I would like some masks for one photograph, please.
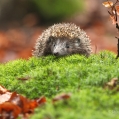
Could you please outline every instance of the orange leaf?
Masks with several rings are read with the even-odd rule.
[[[1,118],[5,119],[10,118],[8,119],[13,118],[17,118],[18,116],[21,112],[21,108],[18,106],[10,102],[5,102],[1,104],[0,105],[0,112]]]
[[[29,104],[30,109],[32,109],[32,110],[38,106],[38,104],[36,100],[32,100],[34,101],[30,101]]]
[[[112,7],[113,6],[113,2],[111,1],[106,1],[108,2],[103,2],[102,5],[104,5],[106,7]]]
[[[24,114],[28,112],[29,112],[30,105],[29,104],[30,101],[26,98],[20,95],[15,92],[13,94],[12,92],[11,99],[10,97],[9,101],[17,105],[22,109],[22,113],[24,113]]]
[[[119,5],[116,5],[115,7],[117,14],[118,16],[119,14]]]
[[[20,99],[20,105],[21,103],[20,107],[22,108],[22,112],[24,113],[28,113],[30,108],[29,101],[28,99],[20,95],[19,97]]]
[[[1,119],[12,118],[17,118],[19,114],[23,114],[23,115],[25,118],[30,116],[30,114],[34,112],[34,109],[40,105],[44,104],[46,102],[46,98],[44,97],[38,98],[40,99],[30,100],[23,96],[18,94],[16,92],[10,93],[9,91],[8,93],[6,89],[1,86],[0,87],[1,94],[0,97],[0,119],[3,118]]]
[[[44,97],[40,97],[42,98],[37,99],[37,103],[40,105],[46,102],[46,98]]]

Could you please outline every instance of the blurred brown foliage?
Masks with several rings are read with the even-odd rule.
[[[31,29],[25,28],[16,28],[12,29],[9,29],[5,31],[0,31],[0,62],[7,62],[7,61],[16,59],[23,58],[27,59],[32,56],[32,52],[35,42],[42,30],[41,28],[35,28]]]
[[[42,24],[40,20],[40,16],[37,14],[33,12],[25,12],[25,13],[22,17],[15,19],[9,20],[6,17],[7,21],[3,19],[2,18],[2,22],[0,24],[0,61],[1,63],[16,59],[22,58],[27,59],[32,56],[32,51],[34,47],[36,41],[38,37],[42,32],[45,29],[49,26],[53,24],[47,24],[49,23]],[[117,51],[117,39],[114,37],[118,35],[114,25],[112,25],[107,11],[102,5],[103,0],[99,1],[89,0],[85,0],[85,11],[79,14],[77,14],[72,17],[66,19],[62,22],[72,22],[76,24],[86,31],[87,33],[90,37],[92,43],[93,53],[97,53],[101,50],[108,50],[112,51],[116,53]],[[24,0],[20,0],[22,1]],[[92,3],[93,1],[93,5]]]

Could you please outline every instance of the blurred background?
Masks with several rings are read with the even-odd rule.
[[[113,25],[108,13],[108,9],[103,6],[102,3],[103,2],[107,0],[0,0],[0,63],[3,63],[12,60],[23,58],[23,59],[27,59],[32,56],[31,54],[33,49],[34,49],[35,42],[40,34],[49,26],[53,25],[54,23],[65,22],[70,22],[74,23],[84,29],[90,37],[92,44],[93,53],[97,53],[101,51],[102,50],[109,50],[113,52],[117,53],[117,39],[115,39],[115,36],[119,36],[117,30],[114,25]],[[114,2],[117,0],[111,0]]]

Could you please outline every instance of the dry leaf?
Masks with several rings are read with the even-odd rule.
[[[0,86],[0,104],[9,100],[12,94],[13,93],[10,93],[7,89],[2,86]]]
[[[4,94],[0,95],[0,104],[1,104],[9,100],[12,94],[13,93],[7,92]]]
[[[19,115],[19,114],[24,117],[27,118],[29,117],[31,113],[33,113],[35,108],[36,108],[40,105],[44,104],[46,102],[46,98],[44,97],[40,97],[39,99],[31,100],[30,100],[23,96],[16,93],[17,92],[10,93],[12,92],[7,92],[7,89],[6,89],[1,86],[0,87],[1,94],[0,97],[0,119],[5,119],[9,118],[9,119],[13,118],[14,119],[18,117]]]
[[[115,7],[117,14],[118,16],[119,14],[119,5],[116,5]]]
[[[2,119],[14,119],[18,117],[18,116],[21,112],[21,108],[18,106],[10,102],[5,102],[1,104],[0,105],[0,114]]]
[[[55,97],[55,99],[54,97],[52,101],[55,102],[61,100],[65,100],[70,98],[71,96],[71,94],[68,94],[64,93],[62,94],[61,94]]]
[[[30,103],[34,101],[31,101],[28,99],[20,95],[18,95],[15,91],[11,96],[10,100],[9,101],[15,104],[16,105],[17,105],[22,109],[22,113],[24,113],[24,114],[32,111],[33,110],[35,109],[30,107]],[[37,107],[36,105],[35,107]]]
[[[46,98],[44,97],[42,97],[38,99],[34,100],[30,100],[26,98],[21,95],[20,95],[15,92],[11,95],[11,99],[10,97],[9,101],[17,105],[22,109],[22,113],[24,114],[28,113],[32,113],[36,107],[37,107],[42,104],[46,102]]]
[[[4,94],[4,93],[8,92],[8,90],[2,86],[0,86],[0,94]]]
[[[38,99],[36,99],[37,103],[40,105],[45,103],[46,102],[46,98],[44,96]]]
[[[108,2],[103,2],[102,5],[104,5],[106,7],[112,7],[113,6],[113,2],[111,1],[106,1]]]
[[[30,77],[28,76],[24,77],[21,77],[16,79],[24,81],[30,79]]]
[[[113,78],[111,81],[105,84],[104,88],[107,88],[112,90],[117,87],[118,82],[118,78]]]
[[[102,3],[105,7],[109,7],[110,8],[108,12],[112,21],[112,24],[116,24],[117,22],[117,13],[118,15],[117,11],[119,11],[119,6],[117,5],[115,5],[116,3],[114,5],[112,1],[107,1]]]
[[[118,82],[118,78],[114,78],[109,82],[108,81],[107,85],[114,87],[116,86]]]

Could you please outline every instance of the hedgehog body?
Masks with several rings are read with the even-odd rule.
[[[87,36],[85,31],[81,30],[80,27],[76,26],[75,24],[67,23],[58,23],[60,24],[56,24],[50,27],[43,32],[36,42],[35,49],[33,52],[33,56],[39,57],[41,56],[45,56],[51,54],[51,55],[62,56],[74,54],[79,54],[83,55],[88,56],[92,53],[91,45],[89,37]]]

